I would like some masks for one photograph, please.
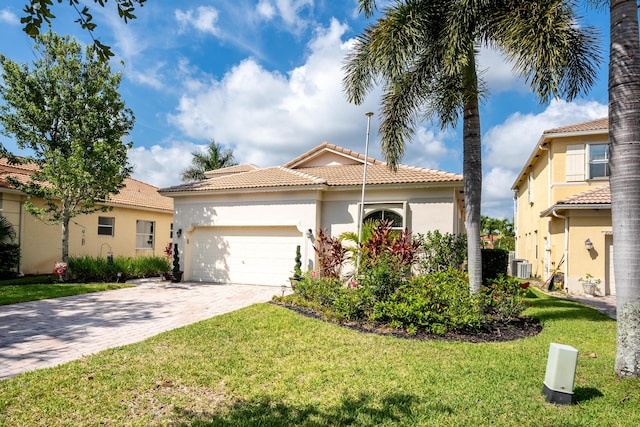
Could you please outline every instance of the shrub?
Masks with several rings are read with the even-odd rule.
[[[358,280],[358,285],[370,288],[373,294],[377,300],[384,300],[394,292],[406,279],[407,273],[407,269],[399,263],[398,259],[392,255],[387,253],[379,256],[376,264],[369,265],[362,273]]]
[[[342,287],[338,292],[335,300],[333,306],[335,316],[338,321],[355,321],[368,319],[371,315],[375,302],[375,298],[370,287],[357,284],[357,286],[346,287]]]
[[[454,269],[461,269],[467,257],[467,246],[466,235],[459,235],[448,233],[443,234],[438,230],[430,231],[425,234],[418,234],[418,239],[422,253],[422,257],[418,263],[418,268],[421,273],[427,274]]]
[[[17,276],[17,272],[20,256],[20,248],[18,244],[10,243],[0,243],[0,279],[9,279]]]
[[[372,319],[387,322],[393,326],[403,328],[409,332],[422,330],[428,333],[443,335],[449,330],[462,331],[478,329],[483,323],[485,319],[477,299],[469,293],[468,281],[465,275],[455,270],[447,271],[415,278],[402,286],[387,300],[379,302],[374,308]]]
[[[170,263],[165,257],[146,256],[134,258],[132,257],[113,257],[113,263],[109,263],[106,258],[86,256],[81,257],[70,257],[68,265],[68,275],[67,280],[75,282],[106,282],[123,281],[134,278],[158,276],[162,274],[170,269]]]
[[[339,292],[343,285],[339,279],[327,277],[314,278],[309,274],[305,274],[295,287],[295,295],[307,300],[315,303],[320,306],[332,309]]]
[[[508,251],[501,249],[482,249],[481,253],[482,265],[483,283],[487,284],[492,280],[507,273],[508,261]]]
[[[519,316],[527,308],[525,299],[528,293],[529,282],[520,283],[518,279],[500,275],[487,286],[483,287],[481,294],[483,306],[487,314],[496,320],[501,321],[509,321]]]

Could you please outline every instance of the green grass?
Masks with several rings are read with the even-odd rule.
[[[388,426],[640,426],[640,380],[620,380],[614,372],[616,322],[581,304],[536,293],[526,314],[540,318],[545,327],[539,336],[513,342],[476,344],[457,342],[407,340],[361,333],[307,317],[273,304],[260,304],[165,333],[136,344],[113,349],[53,368],[31,372],[0,382],[0,425],[15,426],[107,425],[128,426],[168,425],[201,426],[323,426],[327,425]],[[541,392],[550,342],[572,345],[580,351],[575,384],[575,405],[566,406],[547,404]]]
[[[60,297],[78,295],[87,293],[131,287],[135,285],[120,283],[74,284],[60,283],[53,283],[51,284],[36,284],[14,285],[6,285],[0,284],[0,305],[4,305]]]

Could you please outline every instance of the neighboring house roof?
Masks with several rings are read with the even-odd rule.
[[[108,205],[127,206],[146,209],[173,211],[173,199],[160,195],[157,189],[159,188],[132,178],[126,178],[124,182],[125,186],[118,194],[112,195],[106,203]],[[37,166],[32,163],[28,164],[10,165],[5,157],[0,160],[0,188],[14,189],[5,179],[10,176],[22,183],[29,182],[31,174],[37,170]]]
[[[244,164],[240,165],[236,165],[224,168],[216,169],[204,172],[205,178],[215,178],[213,177],[228,175],[238,173],[251,171],[255,170],[260,169],[259,167],[251,164]]]
[[[564,133],[579,132],[582,134],[589,131],[597,131],[608,130],[608,117],[598,119],[573,125],[545,130],[542,134],[555,134]]]
[[[362,185],[365,157],[352,151],[328,143],[324,143],[282,166],[259,169],[209,178],[199,182],[189,183],[161,189],[161,193],[170,194],[189,192],[210,192],[230,190],[251,190],[262,189],[268,191],[281,191],[285,189],[314,188],[321,188]],[[389,170],[385,163],[369,158],[367,162],[367,185],[444,183],[448,182],[460,184],[462,180],[462,175],[435,170],[399,165],[396,172]]]
[[[526,177],[528,173],[533,167],[544,150],[548,150],[548,146],[552,139],[559,137],[566,137],[575,134],[583,135],[596,134],[608,134],[608,117],[602,118],[577,124],[545,130],[539,140],[527,161],[513,183],[511,189],[516,191]]]
[[[552,215],[554,211],[557,212],[561,210],[580,209],[611,209],[611,196],[609,183],[607,182],[606,184],[587,191],[570,196],[560,200],[555,204],[541,213],[541,217]]]

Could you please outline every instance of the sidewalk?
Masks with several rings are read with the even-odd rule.
[[[151,280],[139,282],[136,287],[4,306],[0,306],[0,379],[9,378],[24,372],[59,365],[110,348],[138,342],[160,333],[258,303],[270,301],[273,296],[282,293],[282,287],[264,286],[208,284],[204,283],[173,283]]]
[[[617,319],[616,314],[616,299],[615,295],[599,296],[587,297],[583,295],[567,295],[566,293],[554,291],[549,292],[541,289],[544,292],[559,298],[562,298],[578,302],[591,307],[607,315],[614,320]]]

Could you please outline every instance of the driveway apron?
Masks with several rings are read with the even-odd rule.
[[[4,306],[0,306],[0,379],[9,378],[24,372],[58,365],[110,348],[137,342],[166,331],[236,310],[256,303],[267,302],[275,295],[282,293],[282,287],[242,285],[229,285],[194,283],[172,283],[156,281],[142,281],[136,287]]]

